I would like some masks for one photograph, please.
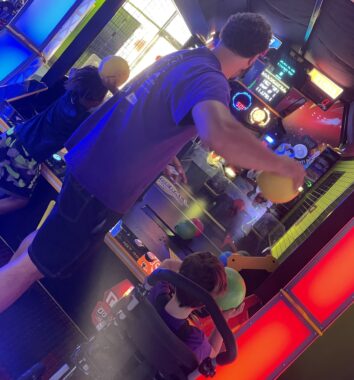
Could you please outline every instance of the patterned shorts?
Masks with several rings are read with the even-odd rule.
[[[40,174],[40,165],[36,160],[31,157],[22,145],[16,138],[13,127],[0,135],[0,191],[8,195],[16,195],[28,198],[32,193],[35,185]]]

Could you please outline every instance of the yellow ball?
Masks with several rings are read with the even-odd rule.
[[[103,58],[98,68],[99,74],[105,84],[110,84],[108,85],[118,87],[129,79],[130,71],[129,66],[126,60],[118,56],[108,56]]]
[[[263,172],[258,175],[257,179],[257,183],[260,189],[263,196],[270,201],[274,203],[285,203],[290,201],[296,197],[299,192],[294,189],[294,185],[293,180],[289,177],[281,176],[277,174],[269,172]]]

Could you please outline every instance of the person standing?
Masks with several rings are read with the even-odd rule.
[[[0,135],[0,215],[8,213],[26,206],[33,192],[39,176],[41,163],[63,148],[64,144],[71,135],[90,114],[91,110],[99,106],[104,100],[109,90],[115,94],[118,86],[126,81],[129,75],[129,67],[126,61],[120,57],[105,57],[98,68],[90,65],[77,69],[72,69],[67,80],[64,85],[66,91],[63,95],[43,111],[26,121],[8,130]]]
[[[302,184],[304,177],[304,170],[301,165],[287,157],[278,156],[268,149],[231,115],[229,107],[230,93],[228,79],[242,75],[268,47],[272,35],[270,26],[261,15],[250,13],[239,13],[230,17],[221,31],[219,44],[211,50],[204,48],[180,51],[161,58],[126,85],[121,91],[105,103],[80,126],[66,144],[69,151],[66,157],[67,165],[67,174],[56,205],[30,246],[14,261],[0,269],[0,311],[5,309],[17,299],[33,282],[45,276],[59,277],[67,273],[87,251],[93,242],[103,238],[104,234],[134,203],[142,193],[186,143],[197,136],[214,151],[223,156],[230,165],[258,170],[272,171],[293,178],[295,188]]]

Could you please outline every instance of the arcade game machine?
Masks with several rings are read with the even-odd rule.
[[[287,129],[286,120],[310,100],[317,109],[326,110],[341,97],[342,89],[295,52],[274,38],[269,50],[241,80],[230,81],[231,95],[230,109],[235,117],[278,154],[286,154],[302,162],[307,171],[306,180],[301,193],[288,204],[273,204],[262,196],[257,185],[257,173],[232,167],[214,152],[207,151],[197,139],[181,153],[180,158],[188,178],[188,186],[173,182],[163,175],[158,178],[124,218],[106,235],[105,241],[107,245],[141,283],[167,258],[181,259],[193,252],[207,250],[218,256],[223,263],[240,271],[245,278],[250,299],[245,315],[233,322],[231,328],[239,347],[239,358],[231,365],[220,368],[216,376],[224,379],[237,377],[241,379],[275,378],[313,342],[352,303],[354,286],[351,271],[353,260],[353,221],[352,216],[354,159],[343,157],[337,147],[340,141],[332,147],[308,134],[292,133]],[[47,165],[54,173],[54,184],[59,190],[66,163],[57,155]],[[2,112],[5,128],[11,124],[11,120],[21,118],[12,105],[17,100],[8,97]],[[119,298],[132,290],[129,284],[122,289],[106,292],[104,305],[117,302]],[[264,270],[267,274],[256,281],[245,272],[250,269]],[[342,279],[330,290],[338,269]],[[344,105],[341,118],[345,128],[347,109]],[[326,283],[326,297],[318,290],[323,287],[324,278]],[[259,363],[254,365],[255,355]],[[98,312],[106,312],[101,307]]]
[[[306,169],[306,181],[298,196],[290,202],[283,204],[274,204],[263,197],[257,184],[255,171],[231,167],[222,157],[205,149],[197,140],[182,153],[180,157],[188,178],[188,184],[172,183],[164,174],[151,186],[131,212],[112,230],[111,237],[122,241],[127,248],[125,237],[132,233],[133,241],[142,241],[140,249],[156,253],[158,260],[169,257],[168,250],[172,251],[182,258],[190,252],[206,249],[219,256],[224,250],[241,251],[244,255],[262,257],[270,253],[279,263],[290,253],[281,251],[280,245],[284,236],[299,219],[303,220],[305,216],[317,206],[313,207],[317,200],[338,182],[344,181],[342,194],[338,187],[335,201],[340,202],[341,196],[346,197],[351,190],[350,181],[352,173],[326,175],[335,167],[351,166],[342,162],[340,150],[303,133],[286,132],[282,120],[310,100],[326,111],[339,96],[343,89],[333,83],[335,93],[326,94],[311,78],[321,76],[330,81],[308,63],[296,56],[295,52],[284,47],[274,48],[282,42],[274,39],[268,54],[258,60],[253,68],[240,80],[230,81],[231,101],[230,108],[233,115],[256,135],[267,146],[280,155],[286,155],[301,162]],[[142,268],[136,268],[136,260],[128,255],[127,260],[133,259],[133,270],[141,280],[143,274]],[[130,249],[134,257],[136,243]],[[346,115],[340,115],[344,122]]]
[[[180,159],[187,174],[188,184],[173,183],[164,175],[158,178],[131,210],[106,236],[105,242],[141,282],[167,258],[182,259],[192,252],[207,250],[218,256],[226,265],[239,270],[246,280],[249,297],[253,292],[257,298],[251,302],[243,320],[237,319],[232,326],[240,351],[239,357],[233,365],[220,368],[219,378],[233,378],[237,372],[239,378],[276,378],[353,302],[354,284],[348,268],[352,262],[353,226],[352,214],[354,179],[354,161],[352,157],[343,157],[339,148],[341,129],[337,131],[337,143],[333,146],[302,131],[286,130],[287,117],[310,101],[315,112],[327,111],[340,97],[342,89],[295,52],[274,38],[269,50],[242,79],[231,81],[231,110],[234,116],[279,155],[287,155],[301,162],[306,170],[306,180],[296,199],[284,204],[273,204],[262,196],[257,185],[257,173],[232,167],[214,152],[207,151],[197,140],[181,154]],[[324,282],[326,276],[337,276],[337,271],[341,271],[342,281],[332,292]],[[260,348],[255,351],[263,364],[251,371],[255,347],[269,347],[273,339],[277,342],[267,354]],[[344,104],[340,109],[342,129],[346,127],[348,107]],[[249,276],[249,269],[263,270],[267,275],[260,278]]]

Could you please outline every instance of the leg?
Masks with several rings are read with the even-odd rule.
[[[28,248],[36,235],[37,231],[34,231],[27,236],[25,238],[15,252],[11,258],[10,262],[12,262],[24,253]]]
[[[0,293],[0,313],[9,307],[37,280],[43,277],[31,260],[26,249],[22,255],[15,260],[9,263],[0,269],[0,289],[2,290]]]
[[[33,236],[29,235],[20,246],[18,254],[28,245],[28,249],[18,257],[0,269],[0,312],[4,310],[26,291],[33,282],[45,276],[54,277],[59,277],[68,273],[94,243],[99,239],[103,239],[102,233],[114,225],[106,208],[97,200],[89,194],[74,180],[68,176],[64,183],[56,205],[40,229]],[[112,215],[118,220],[119,216]]]
[[[21,197],[13,195],[10,196],[2,199],[0,199],[0,215],[6,214],[13,211],[20,209],[24,207],[28,204],[29,200],[29,198]]]
[[[29,255],[31,260],[42,274],[47,277],[59,277],[66,276],[71,273],[77,265],[80,265],[82,259],[88,255],[89,251],[93,251],[97,241],[103,241],[104,232],[114,225],[119,218],[119,215],[113,215],[114,223],[110,219],[110,212],[95,198],[90,195],[72,176],[68,174],[64,181],[61,191],[57,199],[57,203],[37,232],[33,241],[28,250]]]
[[[31,233],[27,236],[25,238],[21,243],[12,257],[10,261],[11,262],[15,260],[18,257],[25,251],[26,251],[31,244],[34,239],[36,235],[37,231],[33,231],[32,233]],[[52,210],[55,204],[55,201],[50,201],[50,202],[38,226],[37,225],[37,230],[38,230],[45,221],[49,214]]]

